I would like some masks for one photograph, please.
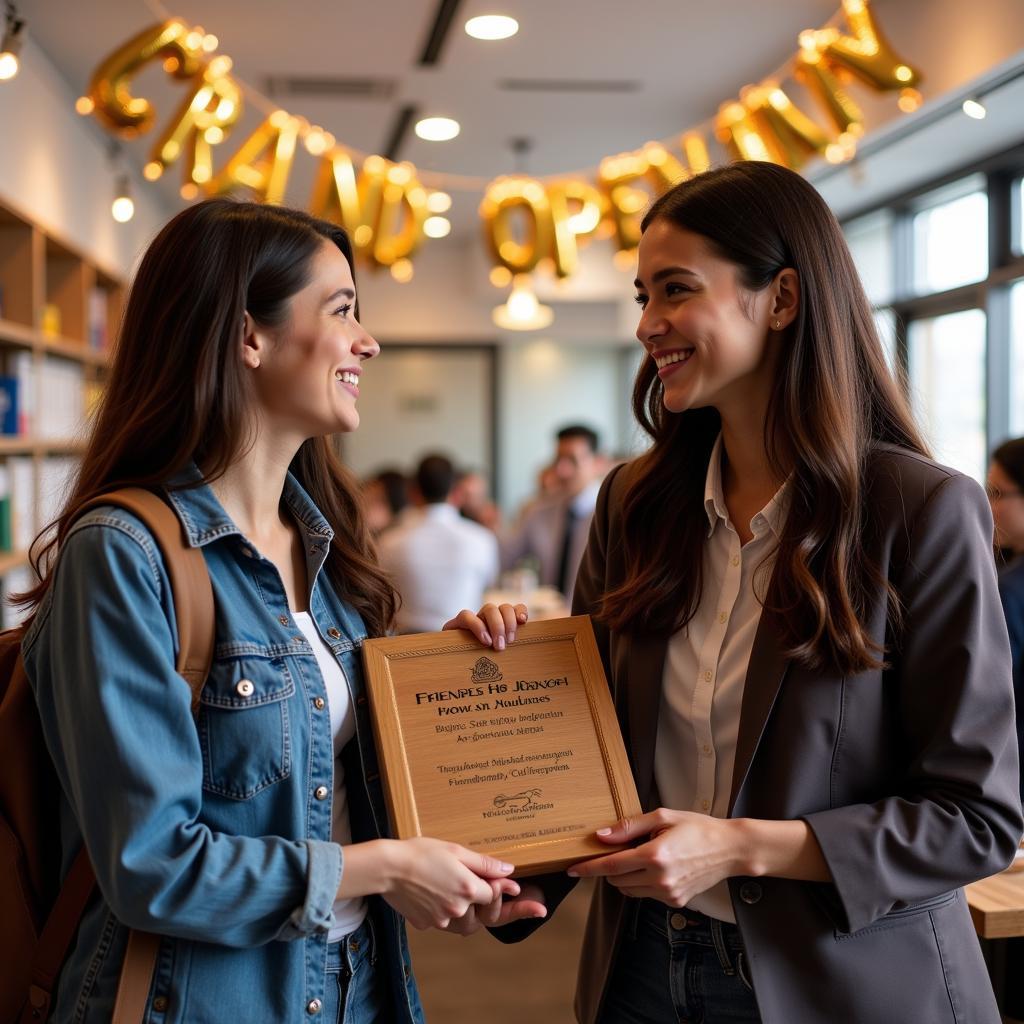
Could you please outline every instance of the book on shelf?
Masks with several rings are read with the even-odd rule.
[[[0,551],[7,552],[12,551],[12,531],[10,477],[9,470],[5,464],[0,463]]]
[[[53,303],[48,303],[43,306],[41,321],[41,330],[44,335],[48,337],[55,338],[60,336],[62,331],[62,314],[59,306]]]
[[[6,465],[9,475],[9,484],[11,500],[11,538],[13,550],[28,551],[36,532],[35,503],[35,471],[32,456],[12,456],[7,458]]]
[[[19,382],[17,377],[0,375],[0,434],[8,436],[16,436],[19,432]]]
[[[7,375],[17,380],[17,428],[15,433],[20,436],[33,436],[35,425],[35,377],[34,354],[30,351],[19,350],[9,354],[7,358]]]
[[[95,287],[89,292],[88,315],[88,342],[91,349],[96,352],[105,351],[108,345],[108,298],[107,293],[103,288]]]
[[[40,399],[36,428],[39,439],[65,441],[77,438],[82,434],[85,416],[85,376],[81,365],[75,362],[47,355],[42,361],[39,373],[39,391]]]

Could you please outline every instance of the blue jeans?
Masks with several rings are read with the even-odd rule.
[[[643,899],[637,909],[636,927],[627,931],[615,961],[607,995],[600,1017],[600,1024],[757,1024],[761,1021],[749,974],[741,936],[736,926],[716,920],[689,909],[676,910],[654,900]]]
[[[328,945],[327,972],[322,1024],[386,1024],[388,1001],[383,974],[379,966],[371,922],[369,916],[358,929],[338,941]]]

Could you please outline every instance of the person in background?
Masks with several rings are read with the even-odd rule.
[[[999,591],[1007,624],[1010,641],[1016,702],[1017,729],[1020,744],[1024,748],[1024,437],[1005,441],[993,451],[987,477],[987,491],[993,515],[995,544],[1003,555],[999,575]],[[1024,775],[1022,775],[1021,791],[1024,798]]]
[[[377,562],[353,478],[337,457],[331,435],[357,430],[360,389],[387,386],[365,370],[380,348],[359,322],[351,245],[343,229],[284,207],[210,199],[187,208],[165,225],[144,255],[132,285],[118,343],[83,461],[51,540],[36,542],[37,586],[21,598],[31,618],[21,651],[60,784],[61,861],[66,872],[84,843],[99,883],[60,976],[52,1024],[110,1022],[130,929],[159,937],[158,965],[146,998],[145,1020],[181,1024],[224,1020],[361,1024],[423,1024],[403,923],[443,927],[475,902],[495,903],[519,886],[507,877],[513,868],[460,846],[430,838],[390,839],[359,654],[364,639],[391,629],[395,592]],[[167,569],[146,524],[125,510],[103,506],[75,519],[82,504],[114,487],[150,487],[166,497],[190,545],[201,550],[214,592],[216,649],[196,711],[189,685],[175,670],[176,626]],[[512,621],[526,608],[502,607]]]
[[[604,471],[604,463],[599,454],[599,436],[594,430],[584,425],[572,424],[557,431],[555,456],[550,468],[556,493],[549,497],[540,497],[526,509],[501,543],[502,568],[511,570],[524,559],[537,561],[539,584],[556,588],[571,602],[576,575],[587,539],[597,497]]]
[[[493,531],[497,531],[500,525],[500,511],[490,496],[487,478],[477,470],[465,470],[457,475],[450,499],[462,517],[477,523]]]
[[[378,536],[393,525],[402,512],[409,505],[408,481],[403,473],[393,468],[385,468],[364,481],[362,490],[367,524],[373,536]]]
[[[419,506],[405,512],[398,523],[379,538],[379,554],[382,567],[390,574],[402,601],[396,618],[399,630],[406,633],[438,630],[462,608],[481,606],[484,590],[495,583],[499,569],[498,541],[490,530],[461,516],[450,500],[455,478],[452,462],[445,455],[431,454],[421,460],[414,477]]]

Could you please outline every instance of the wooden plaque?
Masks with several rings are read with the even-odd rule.
[[[393,828],[399,838],[430,836],[456,842],[516,865],[516,877],[551,871],[615,850],[594,837],[594,831],[641,810],[588,615],[526,624],[517,630],[517,639],[501,653],[481,646],[467,631],[452,631],[365,640],[363,653],[373,721]]]

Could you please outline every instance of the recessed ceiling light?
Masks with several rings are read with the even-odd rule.
[[[981,120],[985,118],[987,111],[983,104],[974,99],[966,99],[962,106],[963,112],[973,119]]]
[[[446,141],[454,138],[460,133],[460,124],[453,119],[445,117],[429,117],[420,120],[415,126],[415,134],[422,139],[429,141]]]
[[[518,22],[512,17],[501,15],[484,15],[471,18],[465,24],[465,31],[473,38],[484,40],[498,40],[508,38],[516,34],[519,27]]]

